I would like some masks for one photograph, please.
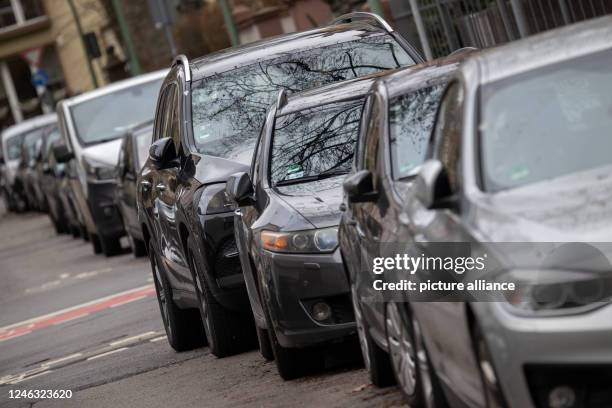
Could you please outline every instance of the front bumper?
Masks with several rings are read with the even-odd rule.
[[[339,340],[355,334],[356,330],[348,280],[339,249],[329,254],[283,254],[264,251],[263,274],[265,282],[263,283],[269,316],[279,342],[283,347],[306,347],[334,340]],[[312,307],[319,302],[327,303],[331,310],[331,317],[323,321],[316,321],[312,312]]]
[[[550,392],[557,387],[570,387],[576,395],[576,402],[570,408],[596,407],[612,407],[612,327],[612,304],[585,314],[571,316],[538,318],[517,316],[511,313],[500,303],[480,303],[474,305],[478,320],[483,328],[495,367],[497,376],[509,408],[549,407]]]
[[[87,183],[87,206],[90,212],[91,217],[95,226],[95,231],[89,231],[108,238],[119,238],[125,234],[124,226],[115,201],[115,195],[116,183],[112,181],[113,182]]]

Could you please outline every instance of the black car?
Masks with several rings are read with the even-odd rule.
[[[25,135],[21,148],[20,163],[17,171],[16,180],[22,186],[28,209],[33,210],[40,211],[45,209],[45,203],[40,201],[40,194],[38,193],[37,155],[42,141],[42,137],[47,127],[41,127],[30,132]]]
[[[379,387],[397,383],[410,404],[418,404],[423,396],[421,377],[415,373],[417,347],[410,339],[412,332],[397,330],[400,324],[395,320],[408,318],[402,303],[388,301],[374,288],[373,281],[380,277],[364,266],[366,261],[380,256],[381,244],[396,242],[401,213],[416,175],[425,158],[437,109],[445,87],[467,53],[461,54],[403,70],[378,80],[365,103],[363,119],[353,171],[344,182],[345,195],[344,210],[339,231],[340,248],[348,271],[362,354],[372,382]]]
[[[153,128],[151,121],[134,128],[123,138],[120,149],[117,170],[116,182],[117,186],[116,191],[116,201],[130,244],[133,254],[137,257],[146,255],[146,244],[144,241],[140,224],[138,220],[137,201],[137,176],[147,158],[152,136]]]
[[[138,209],[144,237],[148,245],[162,315],[170,343],[178,351],[199,343],[196,320],[199,307],[208,343],[214,356],[224,356],[238,352],[254,345],[254,328],[234,236],[232,204],[225,197],[225,183],[231,174],[248,170],[256,140],[268,109],[281,89],[294,92],[412,64],[421,59],[399,35],[387,29],[388,25],[379,18],[359,14],[346,17],[330,26],[306,32],[291,34],[209,55],[189,63],[184,56],[178,57],[162,87],[156,113],[150,156],[140,173],[138,187]]]
[[[228,196],[240,207],[235,218],[235,233],[247,290],[255,319],[262,354],[267,358],[275,358],[279,373],[285,379],[295,378],[312,369],[322,366],[324,354],[312,346],[341,340],[356,333],[348,280],[338,247],[337,232],[341,214],[339,207],[342,197],[342,180],[350,170],[358,133],[364,98],[376,78],[384,73],[321,87],[288,98],[284,90],[269,114],[258,141],[250,172],[234,174],[227,183]]]
[[[52,149],[55,143],[61,141],[61,135],[57,124],[47,128],[43,134],[40,149],[37,158],[36,170],[39,182],[39,188],[47,206],[49,216],[55,229],[58,234],[70,232],[70,229],[66,211],[60,197],[60,188],[61,180],[64,176],[65,164],[61,163],[57,163],[52,153]]]

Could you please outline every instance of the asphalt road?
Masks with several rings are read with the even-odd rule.
[[[377,389],[369,385],[365,371],[354,362],[356,349],[344,346],[328,352],[329,368],[320,374],[288,382],[280,380],[273,362],[265,362],[257,351],[218,360],[205,348],[183,353],[175,353],[167,343],[153,290],[148,261],[134,258],[129,254],[111,258],[93,255],[91,244],[66,236],[55,236],[47,216],[35,214],[19,215],[6,214],[0,209],[0,407],[276,407],[384,407],[401,406],[401,397],[395,388]],[[18,390],[72,390],[72,399],[10,399],[10,393]]]

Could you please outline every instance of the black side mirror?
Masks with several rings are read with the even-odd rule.
[[[173,139],[168,137],[166,137],[158,140],[151,144],[149,151],[149,157],[154,166],[159,169],[171,167],[175,165],[178,157]]]
[[[236,203],[237,207],[253,205],[255,201],[254,198],[254,190],[251,178],[248,173],[243,172],[237,173],[229,177],[226,186],[226,193],[230,200]]]
[[[371,202],[376,200],[379,194],[374,190],[372,173],[367,170],[361,170],[349,176],[344,180],[343,185],[344,190],[347,195],[349,201],[354,203],[363,202]]]
[[[71,152],[66,144],[55,144],[53,147],[53,153],[57,162],[60,163],[66,163],[72,159],[73,157],[74,159],[74,154]]]
[[[415,179],[415,196],[427,209],[446,208],[452,208],[455,204],[456,198],[452,193],[448,176],[442,163],[438,160],[431,159],[426,161],[421,167]]]

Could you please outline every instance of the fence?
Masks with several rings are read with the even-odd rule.
[[[395,0],[391,0],[391,6],[395,19],[401,31],[416,43],[420,43],[425,55],[429,58],[443,56],[460,47],[471,46],[485,48],[572,23],[612,13],[612,0]]]

